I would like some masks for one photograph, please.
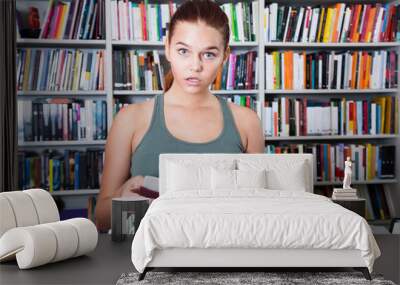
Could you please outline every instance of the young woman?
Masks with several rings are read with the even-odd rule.
[[[217,4],[210,0],[191,0],[182,4],[171,18],[168,35],[165,41],[165,55],[172,69],[166,74],[164,94],[142,103],[129,105],[116,115],[109,133],[105,149],[105,161],[96,210],[97,227],[102,231],[110,228],[111,199],[115,197],[135,195],[135,190],[141,186],[145,175],[158,177],[159,153],[262,153],[264,149],[264,141],[261,123],[256,113],[249,108],[238,106],[212,94],[208,89],[215,79],[219,68],[228,58],[230,50],[228,46],[229,40],[229,29],[228,18]]]

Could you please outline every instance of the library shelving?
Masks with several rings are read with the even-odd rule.
[[[278,23],[282,23],[280,28],[284,34],[285,23],[302,34],[302,26],[295,26],[300,14],[304,18],[312,7],[336,7],[338,1],[304,0],[295,2],[286,0],[273,1],[261,0],[247,1],[216,1],[230,8],[231,31],[232,37],[230,41],[231,52],[237,54],[253,51],[256,56],[253,69],[254,89],[210,90],[216,95],[228,98],[236,95],[249,96],[256,100],[255,110],[259,116],[265,130],[265,102],[277,98],[285,97],[297,99],[321,100],[327,102],[332,99],[361,100],[370,100],[377,97],[390,96],[399,98],[398,78],[399,74],[395,74],[397,86],[390,86],[386,88],[375,88],[351,89],[337,88],[315,89],[266,89],[266,54],[272,52],[282,52],[289,51],[302,53],[370,51],[393,51],[400,52],[400,40],[397,33],[393,41],[388,41],[389,37],[372,43],[373,33],[369,41],[350,41],[334,42],[321,38],[323,41],[269,41],[271,15],[265,13],[272,3],[277,5],[273,8],[286,7],[298,7],[292,11],[293,18],[287,17],[289,13],[284,8],[280,8],[286,21],[282,19]],[[20,38],[16,41],[19,48],[104,49],[104,90],[82,91],[18,91],[18,100],[33,100],[37,98],[67,98],[76,100],[94,99],[105,100],[107,109],[107,131],[111,126],[117,101],[123,105],[142,101],[164,92],[160,90],[129,90],[115,89],[113,75],[116,65],[113,58],[116,52],[133,50],[148,52],[157,51],[160,56],[162,72],[169,70],[163,55],[164,45],[163,40],[166,34],[166,23],[176,7],[184,1],[150,1],[128,1],[106,0],[98,2],[104,4],[103,33],[100,39],[74,39],[68,38],[60,39],[38,38],[34,39]],[[352,144],[373,143],[379,145],[400,145],[399,128],[397,124],[397,129],[390,133],[343,135],[265,136],[266,144],[283,145],[288,143],[305,144],[337,143]],[[105,144],[105,139],[86,141],[54,141],[21,142],[19,146],[21,150],[31,151],[46,148],[61,150],[68,148],[83,150],[89,147],[103,148]],[[390,187],[398,217],[400,213],[400,147],[396,147],[395,156],[395,169],[394,178],[356,181],[354,185],[368,185],[376,183]],[[355,6],[352,1],[341,1],[347,5],[341,7],[343,14],[342,23],[344,23],[345,14],[357,11],[360,26],[362,22],[362,15],[367,13],[365,5],[370,4],[369,9],[375,7],[372,3],[383,3],[380,7],[385,9],[398,2],[393,1],[373,2],[367,1],[358,1],[363,6]],[[53,195],[96,195],[99,189],[81,189],[55,192]],[[46,9],[50,0],[33,0],[27,1],[17,0],[17,10],[23,1],[23,7],[27,7],[26,2],[40,3]],[[330,187],[341,184],[337,181],[315,181],[316,187]],[[144,30],[143,21],[135,12],[140,8],[151,16],[146,18],[148,27]],[[119,8],[123,10],[129,7],[122,5],[130,5],[128,17],[120,20],[115,13]],[[118,34],[116,25],[123,29],[124,34]],[[163,17],[154,17],[158,13],[168,16],[166,21]],[[334,10],[330,8],[330,16],[333,20]],[[41,13],[41,21],[46,15],[46,11]],[[371,30],[371,26],[366,25],[366,31]],[[76,0],[90,3],[92,0]],[[73,2],[73,0],[66,0],[62,2]],[[397,56],[396,69],[399,65]],[[142,35],[145,30],[146,36]]]
[[[386,88],[342,88],[284,88],[273,89],[267,88],[266,79],[267,74],[266,55],[275,52],[288,52],[309,54],[350,52],[359,51],[394,51],[398,55],[400,50],[399,33],[396,28],[395,32],[387,38],[375,32],[380,29],[372,22],[366,20],[372,8],[380,7],[373,12],[377,15],[374,19],[381,19],[381,28],[384,24],[385,15],[382,11],[396,10],[390,6],[398,5],[399,1],[359,1],[355,3],[351,1],[318,1],[312,0],[294,1],[275,1],[259,0],[261,21],[260,54],[263,60],[260,61],[260,102],[278,100],[282,97],[328,102],[332,99],[340,99],[366,101],[376,97],[391,96],[397,98],[397,108],[392,119],[399,121],[398,107],[399,102],[399,76],[398,72],[399,58],[395,58],[393,78],[397,86],[385,86]],[[399,125],[398,121],[390,133],[337,135],[300,135],[266,136],[266,145],[282,146],[291,144],[308,145],[333,144],[358,145],[366,143],[373,143],[379,145],[393,145],[397,146],[394,154],[395,172],[392,178],[359,180],[353,178],[354,187],[359,188],[360,196],[364,197],[370,191],[364,186],[377,184],[384,186],[386,196],[394,205],[391,216],[400,216],[400,172],[399,168],[400,158],[400,149]],[[321,193],[321,188],[328,187],[329,191],[322,193],[329,196],[333,188],[341,185],[341,181],[315,181],[316,193]],[[344,28],[346,21],[349,30],[353,29],[352,40],[337,40],[340,34],[345,39]],[[374,31],[369,40],[360,41],[354,40],[356,36],[366,35],[367,30]],[[322,7],[326,7],[327,17],[331,17],[331,21],[325,20],[321,15]],[[294,74],[292,80],[302,80],[305,76],[306,70],[302,75]],[[266,127],[266,108],[262,113],[263,126]],[[336,32],[336,42],[333,36],[324,38],[324,32],[331,34]],[[298,18],[303,19],[303,25],[299,25]],[[282,41],[285,36],[289,35],[290,40]],[[399,18],[386,16],[390,20]],[[391,220],[380,219],[384,223]],[[312,79],[316,80],[314,71]],[[338,16],[336,22],[333,15]],[[369,218],[371,221],[379,218]],[[375,33],[377,38],[372,40]],[[342,25],[341,29],[334,29]],[[283,69],[289,67],[285,64]],[[333,75],[330,79],[337,78]],[[365,26],[364,30],[359,28]]]

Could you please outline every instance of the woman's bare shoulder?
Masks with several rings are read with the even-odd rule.
[[[152,113],[154,102],[154,97],[152,99],[137,103],[133,103],[126,106],[121,109],[117,114],[114,119],[113,123],[116,122],[119,124],[124,124],[125,128],[129,128],[133,131],[139,127],[148,120]]]
[[[235,120],[239,126],[246,127],[250,127],[258,124],[259,122],[259,118],[256,112],[248,107],[240,106],[231,102],[228,102],[228,106],[229,106],[233,114]]]
[[[239,106],[233,103],[229,102],[228,106],[231,108],[235,123],[241,136],[243,145],[247,153],[262,153],[264,150],[264,140],[261,122],[256,112],[251,109],[247,107]]]

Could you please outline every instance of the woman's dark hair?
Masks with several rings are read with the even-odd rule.
[[[209,26],[214,28],[218,30],[222,34],[224,42],[224,51],[228,47],[230,35],[229,22],[228,18],[224,12],[217,3],[211,0],[188,0],[178,7],[178,8],[173,15],[170,21],[168,29],[168,44],[170,44],[177,22],[184,21],[188,22],[195,23],[199,21],[203,22]],[[164,93],[172,86],[173,80],[173,75],[170,69],[164,78],[165,85],[164,88]]]

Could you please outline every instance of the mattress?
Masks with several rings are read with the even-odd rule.
[[[204,191],[201,195],[196,191],[168,192],[153,201],[146,214],[142,220],[133,240],[131,256],[133,264],[139,272],[143,272],[145,267],[153,259],[155,249],[180,248],[218,248],[291,249],[353,249],[360,250],[363,260],[371,273],[374,261],[381,254],[369,226],[365,219],[333,202],[329,199],[323,196],[301,191],[273,190],[257,188],[231,192],[222,190],[218,195],[213,194],[207,195]]]

